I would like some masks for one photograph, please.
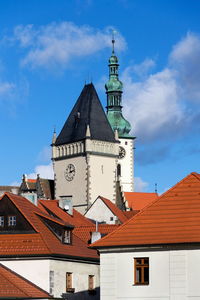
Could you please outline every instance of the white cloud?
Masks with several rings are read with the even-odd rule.
[[[16,86],[14,83],[8,82],[4,82],[0,81],[0,99],[4,99],[2,98],[6,96],[10,96],[14,93]]]
[[[134,180],[134,191],[137,192],[144,192],[146,188],[147,188],[149,184],[147,182],[143,181],[141,177],[135,177]]]
[[[130,120],[134,127],[132,132],[144,140],[151,139],[158,136],[162,132],[171,132],[172,128],[180,126],[184,116],[184,108],[179,101],[177,86],[173,72],[169,69],[165,69],[162,71],[148,76],[148,78],[143,81],[138,82],[134,82],[131,77],[131,74],[126,71],[122,78],[125,87],[124,100],[124,110],[128,120]]]
[[[38,159],[43,162],[47,162],[50,161],[51,157],[51,151],[52,151],[51,147],[47,146],[45,146],[40,152],[38,156]]]
[[[135,74],[139,77],[141,78],[146,77],[149,71],[156,65],[154,60],[146,58],[141,64],[137,64],[131,65],[125,69],[124,73],[122,74],[125,76],[129,76],[130,73],[134,73]]]
[[[32,25],[23,26],[21,25],[16,27],[14,31],[14,36],[13,40],[18,41],[20,46],[28,51],[22,61],[22,65],[28,65],[33,68],[38,67],[44,67],[48,68],[57,66],[62,67],[66,67],[70,60],[77,57],[91,55],[107,47],[111,47],[111,28],[108,27],[103,30],[97,30],[88,26],[78,26],[70,22],[61,22],[59,23],[53,23],[36,28]],[[117,39],[116,48],[119,50],[123,50],[126,46],[124,38],[118,33],[116,37]]]
[[[155,66],[155,62],[149,59],[138,65],[132,65],[125,69],[122,75],[122,80],[124,83],[124,95],[123,99],[124,112],[128,120],[131,121],[133,129],[132,133],[137,136],[143,141],[155,140],[159,137],[162,138],[174,137],[184,133],[187,128],[191,128],[194,123],[197,122],[197,117],[200,112],[199,105],[195,108],[190,105],[195,105],[195,101],[200,100],[200,87],[199,83],[200,73],[200,38],[196,35],[190,33],[181,41],[174,46],[172,51],[169,55],[169,64],[161,71],[148,74],[151,68]]]
[[[182,96],[186,97],[189,100],[196,101],[200,102],[200,87],[199,83],[200,77],[200,36],[193,33],[188,33],[185,38],[175,45],[170,55],[170,66],[176,70],[177,80],[179,80],[182,87]]]
[[[35,179],[37,176],[37,174],[39,174],[41,178],[53,179],[54,177],[53,168],[51,163],[48,165],[39,165],[35,167],[34,172],[27,175],[27,177],[31,179]]]

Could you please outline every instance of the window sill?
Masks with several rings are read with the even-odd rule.
[[[135,283],[137,284],[133,284],[133,286],[148,286],[150,284],[148,283]]]
[[[75,288],[68,288],[67,287],[66,292],[70,293],[74,293],[75,292]]]

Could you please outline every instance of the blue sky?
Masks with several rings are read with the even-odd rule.
[[[120,63],[120,78],[124,84],[124,92],[123,97],[124,113],[132,125],[132,134],[136,135],[135,166],[136,190],[154,192],[154,184],[158,183],[158,190],[160,194],[192,171],[200,172],[199,161],[200,147],[199,143],[200,111],[200,23],[199,19],[200,1],[134,0],[77,0],[71,1],[39,0],[8,0],[0,2],[0,112],[1,122],[0,137],[1,141],[0,156],[0,185],[7,185],[20,182],[22,174],[26,173],[31,177],[40,172],[43,177],[52,175],[50,164],[50,146],[54,127],[60,131],[85,82],[93,81],[103,105],[107,105],[104,85],[108,77],[107,61],[111,53],[111,30],[116,29],[116,50]]]

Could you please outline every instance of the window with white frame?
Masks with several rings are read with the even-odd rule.
[[[4,227],[4,216],[0,216],[0,227]]]
[[[16,216],[9,216],[8,219],[8,226],[16,226]]]
[[[71,244],[71,230],[64,230],[63,241],[63,243],[70,244]]]

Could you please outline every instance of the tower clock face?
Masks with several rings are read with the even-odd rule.
[[[124,148],[120,146],[119,149],[119,158],[121,159],[125,157],[126,153],[125,149]]]
[[[75,175],[75,166],[72,164],[68,164],[64,172],[65,179],[68,181],[72,181],[74,179]]]

